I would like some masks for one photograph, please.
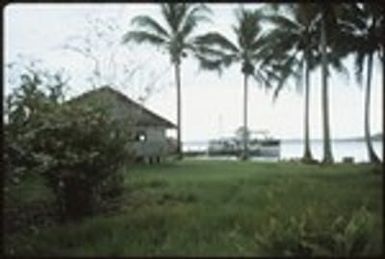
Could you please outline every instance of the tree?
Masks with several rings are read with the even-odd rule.
[[[329,65],[339,72],[348,73],[341,60],[349,53],[345,48],[340,48],[343,39],[338,28],[342,25],[336,21],[336,12],[341,13],[343,9],[339,6],[333,6],[333,15],[328,14],[327,20],[328,28],[334,34],[327,43],[328,52],[322,52],[324,44],[319,45],[318,35],[325,36],[325,31],[323,30],[322,9],[324,7],[316,4],[307,3],[305,4],[297,4],[275,5],[271,9],[274,11],[272,15],[268,15],[267,19],[275,25],[269,36],[271,58],[276,59],[278,54],[279,59],[282,59],[282,53],[286,53],[286,57],[287,61],[282,62],[278,65],[283,72],[280,76],[279,83],[275,91],[277,95],[289,77],[294,76],[298,79],[305,78],[305,110],[304,123],[305,127],[304,136],[305,144],[303,161],[312,161],[309,144],[309,119],[308,117],[310,84],[310,71],[320,65],[323,67],[322,71],[322,100],[324,135],[324,162],[333,162],[331,154],[329,121],[328,117],[327,78],[329,75]],[[277,11],[287,11],[285,15],[277,15]],[[297,58],[297,62],[291,62]],[[299,80],[299,84],[302,84],[302,80]]]
[[[375,3],[353,3],[347,7],[349,11],[342,14],[341,18],[344,23],[345,48],[348,47],[349,52],[354,54],[355,58],[356,76],[357,81],[362,85],[362,80],[364,68],[366,65],[366,75],[367,79],[365,91],[364,116],[364,132],[368,155],[370,162],[379,163],[380,161],[374,150],[371,142],[370,125],[370,107],[371,81],[373,70],[373,58],[377,52],[380,62],[381,60],[381,51],[383,53],[383,38],[382,34],[384,30],[384,10],[383,6]]]
[[[165,3],[160,5],[161,13],[166,23],[165,27],[159,22],[149,16],[141,15],[137,16],[132,19],[132,24],[142,28],[141,30],[131,31],[127,32],[123,37],[123,42],[126,43],[132,41],[139,43],[148,43],[159,48],[166,50],[170,56],[170,60],[174,67],[177,98],[177,148],[178,158],[182,159],[181,128],[181,68],[182,58],[187,57],[187,51],[195,51],[194,41],[195,37],[192,35],[200,22],[209,20],[207,15],[211,12],[209,8],[202,4],[174,3]]]
[[[333,163],[334,159],[333,158],[331,146],[331,139],[329,119],[329,92],[328,79],[330,75],[329,66],[331,63],[337,71],[341,72],[345,70],[344,66],[342,65],[341,60],[347,56],[348,52],[344,49],[339,47],[342,42],[341,40],[343,37],[339,35],[341,32],[341,22],[339,18],[342,13],[347,11],[344,4],[334,4],[327,2],[322,3],[318,3],[312,6],[314,17],[315,26],[320,38],[319,43],[320,58],[319,61],[321,65],[321,97],[323,128],[323,156],[322,163]],[[308,4],[301,4],[299,8],[308,8]]]
[[[51,72],[41,66],[38,61],[21,58],[21,60],[7,64],[7,87],[13,90],[5,97],[4,112],[4,134],[6,135],[5,142],[5,163],[6,171],[5,175],[6,183],[20,182],[24,177],[36,163],[30,143],[32,134],[43,111],[48,111],[63,102],[63,92],[69,78],[61,71]]]
[[[262,83],[267,87],[271,87],[270,79],[276,78],[276,76],[268,65],[264,62],[266,54],[267,42],[263,36],[260,24],[263,16],[260,10],[252,11],[241,7],[235,11],[237,22],[233,29],[237,39],[237,44],[233,42],[218,32],[211,32],[197,38],[196,46],[198,47],[196,54],[202,68],[209,70],[216,70],[221,74],[223,68],[227,68],[232,64],[237,63],[241,63],[241,69],[244,79],[243,124],[244,129],[248,129],[248,111],[247,107],[248,101],[248,83],[249,77],[254,77],[258,82]],[[243,149],[242,160],[248,159],[248,136],[244,130],[243,139]]]
[[[333,158],[331,146],[331,141],[329,119],[329,98],[328,78],[330,74],[328,66],[332,59],[338,63],[348,54],[347,48],[341,48],[342,38],[341,33],[343,33],[341,21],[339,18],[345,12],[349,11],[344,4],[334,4],[327,2],[315,5],[316,11],[318,14],[318,27],[320,31],[320,38],[321,66],[321,73],[322,77],[321,92],[322,114],[323,122],[323,145],[324,143],[323,152],[323,156],[322,163],[333,163]]]
[[[332,163],[333,159],[331,147],[329,119],[328,91],[327,59],[327,45],[328,41],[327,36],[328,38],[327,31],[327,22],[331,15],[330,12],[333,11],[329,4],[323,4],[320,9],[321,19],[321,35],[320,40],[321,52],[321,56],[322,64],[321,62],[322,76],[322,89],[321,93],[322,107],[323,127],[324,143],[324,148],[323,153],[324,151],[323,163]]]
[[[270,58],[274,59],[277,55],[281,55],[286,52],[288,60],[280,64],[283,70],[288,71],[289,68],[284,66],[291,66],[295,73],[293,74],[286,74],[281,79],[275,91],[275,97],[277,97],[279,92],[288,78],[292,76],[299,77],[299,83],[303,82],[304,77],[305,85],[304,129],[304,147],[303,162],[309,162],[313,160],[310,147],[309,126],[309,112],[310,80],[310,72],[315,68],[316,52],[314,21],[314,9],[310,3],[305,6],[285,4],[284,7],[275,6],[274,13],[266,15],[268,21],[274,25],[274,27],[269,34]],[[287,10],[289,14],[280,14]],[[297,62],[291,62],[297,59]]]

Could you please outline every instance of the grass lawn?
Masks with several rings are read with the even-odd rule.
[[[41,229],[27,235],[15,234],[9,237],[13,251],[17,254],[24,255],[132,256],[137,255],[151,255],[238,256],[330,254],[347,255],[351,254],[380,255],[383,249],[382,174],[373,174],[369,165],[339,165],[325,166],[290,163],[273,163],[226,161],[202,161],[186,160],[182,162],[155,165],[142,165],[124,169],[126,187],[122,199],[122,210],[109,215],[101,215],[86,219],[81,222],[62,225]],[[24,189],[23,193],[28,196],[28,190]]]

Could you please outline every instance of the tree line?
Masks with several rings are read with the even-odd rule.
[[[329,117],[329,79],[331,75],[331,68],[338,72],[347,72],[344,62],[348,56],[353,55],[355,60],[355,77],[361,85],[363,76],[366,75],[364,121],[365,141],[370,162],[379,164],[380,160],[374,151],[370,138],[370,100],[373,60],[378,57],[383,67],[384,59],[384,40],[382,34],[384,26],[384,7],[377,2],[359,3],[337,3],[324,2],[320,3],[304,3],[266,4],[261,8],[253,10],[240,5],[234,12],[236,20],[231,29],[236,37],[236,42],[231,41],[227,36],[215,31],[195,36],[194,33],[200,24],[212,22],[212,11],[206,4],[180,3],[164,3],[159,6],[164,23],[146,15],[139,15],[130,20],[135,29],[128,31],[123,37],[123,43],[131,42],[150,44],[167,52],[174,68],[177,97],[177,150],[179,158],[182,158],[181,127],[181,67],[183,59],[189,54],[197,59],[202,69],[221,72],[233,64],[239,64],[244,78],[243,83],[244,92],[243,111],[243,149],[242,159],[248,159],[248,136],[246,132],[248,127],[247,115],[248,89],[249,80],[253,79],[262,86],[274,89],[274,98],[278,97],[281,89],[287,85],[290,79],[297,79],[305,88],[304,127],[304,151],[302,159],[305,163],[314,161],[309,142],[309,97],[311,89],[310,77],[316,68],[321,68],[321,93],[323,132],[323,163],[333,163]],[[271,28],[267,31],[263,31],[263,23],[269,23]]]

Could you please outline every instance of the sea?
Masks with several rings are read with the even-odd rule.
[[[335,162],[341,162],[344,157],[352,157],[355,162],[368,162],[368,156],[365,142],[361,140],[332,140],[332,152]],[[255,157],[251,160],[273,161],[297,159],[303,156],[303,142],[298,140],[281,140],[280,149],[280,157],[274,158]],[[208,145],[208,141],[192,141],[183,143],[183,151],[207,151]],[[322,160],[323,154],[323,144],[322,140],[311,140],[310,144],[313,157],[318,160]],[[383,141],[372,141],[373,147],[377,155],[383,160]],[[216,157],[216,159],[235,160],[235,157],[227,156],[220,157]],[[200,159],[210,159],[206,156],[201,156]]]

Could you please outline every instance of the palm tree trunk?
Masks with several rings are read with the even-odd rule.
[[[310,70],[308,62],[308,58],[306,56],[305,64],[306,62],[305,73],[305,100],[304,121],[304,150],[303,161],[306,162],[313,160],[310,148],[309,131],[309,105],[310,87],[309,83],[310,75]]]
[[[364,122],[364,128],[365,140],[367,147],[369,159],[370,162],[375,163],[380,163],[380,160],[373,149],[370,137],[370,106],[371,84],[371,78],[373,63],[373,54],[370,54],[368,58],[367,71],[367,84],[365,94],[365,101]]]
[[[177,159],[181,160],[183,157],[182,151],[181,134],[181,89],[180,68],[180,64],[179,62],[175,62],[174,68],[175,72],[175,76],[177,97]]]
[[[244,77],[244,102],[243,123],[244,130],[243,131],[243,154],[242,158],[243,160],[247,160],[248,158],[248,125],[247,121],[248,113],[248,76],[245,72]]]
[[[324,151],[323,163],[333,163],[333,158],[331,149],[330,136],[329,116],[328,103],[328,86],[327,82],[328,78],[326,49],[327,45],[326,24],[325,15],[323,14],[321,25],[322,26],[321,31],[321,55],[322,61],[321,59],[322,65],[322,92],[321,90],[322,98],[322,104],[323,126],[323,137],[324,137],[323,141],[324,147],[323,151]]]

